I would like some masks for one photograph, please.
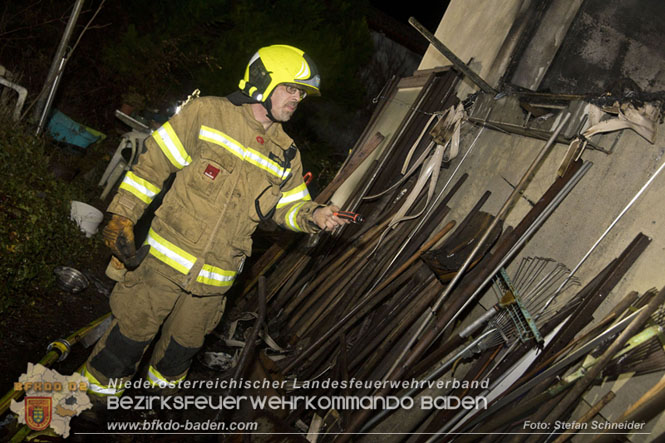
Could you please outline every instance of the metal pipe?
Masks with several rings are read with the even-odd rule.
[[[250,355],[254,350],[259,332],[263,326],[265,320],[266,308],[266,280],[265,276],[260,276],[258,280],[258,316],[242,351],[239,358],[233,377],[234,380],[239,381],[247,368],[247,365],[251,358]]]
[[[657,176],[658,176],[665,166],[665,162],[663,162],[654,173],[634,196],[597,240],[573,269],[566,280],[563,282],[557,290],[557,293],[560,292],[565,285],[572,277],[587,259],[600,243],[638,199],[646,190]],[[544,307],[547,308],[548,304]]]
[[[545,220],[558,206],[577,184],[590,168],[593,164],[586,161],[570,180],[566,184],[552,201],[534,221],[530,227],[525,232],[510,250],[497,265],[492,272],[468,299],[463,305],[461,310],[465,309],[472,300],[476,298],[486,285],[515,254],[530,237],[540,226]],[[456,319],[455,315],[445,326],[440,332],[444,332]]]
[[[491,87],[488,83],[472,70],[438,39],[413,17],[410,17],[408,21],[420,33],[440,52],[460,71],[482,90],[487,93],[497,95],[498,91]]]
[[[319,348],[329,337],[335,333],[345,331],[349,326],[349,321],[372,301],[374,295],[378,293],[389,284],[420,257],[424,252],[428,250],[449,232],[456,223],[452,221],[444,226],[440,231],[427,242],[411,257],[398,269],[388,277],[376,288],[365,296],[348,312],[314,342],[311,344],[286,366],[282,370],[283,373],[287,373],[291,370],[314,350]]]
[[[14,121],[18,121],[20,118],[20,114],[26,98],[27,96],[27,89],[15,83],[11,82],[7,79],[1,76],[0,77],[0,84],[15,90],[18,94],[18,98],[12,117]]]
[[[385,381],[390,377],[407,353],[430,322],[435,317],[436,313],[460,280],[474,259],[476,255],[498,223],[505,217],[509,209],[537,168],[542,160],[549,151],[559,133],[570,117],[569,113],[564,116],[556,129],[550,138],[536,156],[519,182],[506,200],[494,219],[477,243],[460,268],[455,276],[451,281],[435,303],[415,334],[414,334],[384,378]],[[460,315],[464,308],[463,306],[462,309],[458,310],[447,324],[450,324]],[[421,345],[420,352],[424,352],[431,344],[431,342]],[[464,306],[471,302],[472,298],[470,298],[465,302]],[[447,329],[447,326],[441,330]]]
[[[419,383],[420,386],[412,388],[400,396],[400,399],[412,396],[419,392],[426,383],[436,379],[445,373],[452,363],[465,356],[479,346],[486,338],[490,338],[494,339],[501,336],[497,332],[497,330],[493,328],[486,331],[481,335],[454,355],[441,364],[437,369]],[[360,430],[361,433],[365,432],[372,428],[375,424],[379,423],[383,418],[394,411],[390,409],[384,409],[367,422]],[[502,338],[499,343],[503,342]]]
[[[36,133],[38,136],[42,131],[60,80],[62,71],[67,60],[66,53],[68,43],[83,6],[84,0],[77,0],[74,6],[53,60],[44,86],[44,90],[40,93],[33,115],[35,119],[39,118]],[[44,97],[44,92],[48,87],[49,93]]]

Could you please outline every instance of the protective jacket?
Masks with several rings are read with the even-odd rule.
[[[300,155],[291,139],[277,123],[266,130],[254,117],[250,105],[234,105],[227,98],[203,97],[192,101],[146,140],[146,149],[139,157],[137,164],[125,176],[116,195],[108,208],[109,212],[125,216],[136,223],[147,207],[161,190],[170,174],[175,173],[174,183],[155,214],[146,242],[151,246],[148,258],[157,271],[187,291],[199,295],[222,294],[231,286],[245,259],[251,252],[251,236],[260,221],[260,216],[270,216],[278,225],[297,232],[315,233],[320,229],[312,222],[312,213],[319,205],[313,202],[303,181]]]

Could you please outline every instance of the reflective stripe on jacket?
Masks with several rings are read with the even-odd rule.
[[[272,219],[280,226],[298,232],[313,233],[319,231],[312,221],[312,213],[319,205],[313,202],[302,179],[302,168],[299,151],[289,162],[286,158],[293,141],[283,130],[280,124],[274,124],[266,131],[254,117],[250,105],[235,106],[225,98],[203,97],[192,101],[146,140],[146,150],[139,157],[137,164],[125,176],[116,195],[108,208],[109,212],[126,216],[136,222],[163,187],[170,174],[176,174],[173,183],[156,212],[146,242],[151,246],[149,259],[157,260],[159,271],[185,289],[195,294],[204,295],[223,293],[231,286],[244,260],[251,252],[251,236],[260,221],[256,208],[257,200],[261,214],[268,214],[274,209]]]

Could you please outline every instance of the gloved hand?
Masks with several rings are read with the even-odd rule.
[[[129,270],[133,269],[137,267],[145,257],[149,250],[149,246],[145,245],[140,248],[138,253],[135,247],[133,230],[134,224],[129,218],[115,214],[113,214],[112,218],[102,231],[104,242],[111,250],[114,256],[118,258]]]

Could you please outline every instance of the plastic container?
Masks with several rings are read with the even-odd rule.
[[[72,221],[76,222],[82,232],[84,232],[88,238],[97,233],[99,226],[103,219],[103,213],[96,208],[80,201],[71,201],[71,208],[70,217]]]

